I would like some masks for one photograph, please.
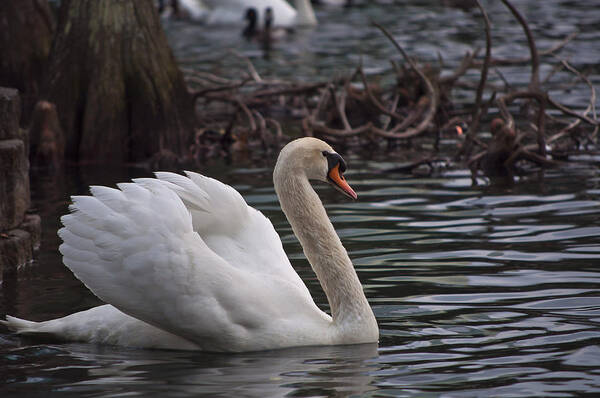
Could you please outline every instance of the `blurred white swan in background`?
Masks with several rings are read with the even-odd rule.
[[[189,15],[192,19],[213,25],[220,24],[243,24],[246,13],[249,8],[254,8],[257,12],[257,22],[261,27],[264,23],[265,10],[270,7],[273,11],[274,21],[274,26],[288,27],[299,26],[315,26],[317,22],[310,0],[294,0],[294,8],[285,0],[179,0],[181,9]]]
[[[372,343],[378,341],[378,326],[351,261],[309,180],[327,182],[346,195],[355,199],[356,195],[343,176],[346,167],[342,158],[326,142],[313,138],[302,138],[285,145],[278,158],[273,175],[274,185],[282,207],[328,299],[331,316],[320,310],[314,302],[306,286],[292,267],[271,222],[258,211],[248,205],[235,189],[216,180],[191,172],[184,176],[172,173],[156,173],[157,179],[144,178],[117,185],[119,189],[97,186],[91,187],[92,196],[74,196],[70,214],[61,217],[64,227],[58,232],[64,242],[60,247],[64,262],[91,291],[108,304],[45,322],[31,322],[9,316],[2,323],[21,335],[48,335],[60,340],[134,346],[139,347],[241,352],[296,346]]]

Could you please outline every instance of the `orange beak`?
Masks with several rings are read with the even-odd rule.
[[[339,170],[340,165],[339,163],[329,170],[328,174],[328,178],[331,183],[339,190],[346,195],[350,197],[355,200],[357,199],[357,195],[353,189],[349,185]]]

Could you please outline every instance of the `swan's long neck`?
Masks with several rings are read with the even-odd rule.
[[[317,25],[317,20],[310,0],[295,0],[294,5],[297,12],[296,19],[297,25],[306,26],[312,26]]]
[[[277,167],[274,176],[275,187],[282,208],[302,246],[305,254],[318,278],[328,299],[334,324],[338,326],[352,324],[358,329],[372,329],[377,327],[374,315],[363,292],[362,287],[349,257],[333,227],[319,198],[304,174],[296,174],[297,170],[287,170],[283,167]]]

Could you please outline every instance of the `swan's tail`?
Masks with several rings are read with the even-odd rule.
[[[60,334],[55,333],[52,326],[52,321],[38,322],[30,321],[7,315],[5,320],[0,320],[0,323],[16,334],[23,337],[29,337],[48,342],[61,342],[66,340],[61,338]]]
[[[29,335],[40,333],[46,333],[41,331],[40,330],[40,323],[26,320],[11,316],[7,315],[5,320],[0,320],[0,324],[4,325],[6,327],[10,330],[18,334]]]
[[[148,348],[192,350],[197,350],[198,346],[182,338],[157,328],[123,313],[111,305],[102,305],[91,309],[71,314],[62,318],[39,322],[34,322],[7,315],[5,320],[0,320],[0,324],[22,337],[30,338],[36,341],[50,342],[55,343],[80,341],[81,342]]]

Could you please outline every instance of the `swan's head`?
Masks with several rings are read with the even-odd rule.
[[[265,28],[269,28],[273,26],[274,19],[274,15],[272,7],[267,7],[265,10],[265,20],[264,25],[265,23]]]
[[[353,199],[357,199],[357,195],[354,190],[350,187],[343,175],[346,169],[346,164],[342,157],[328,144],[321,140],[310,137],[305,137],[293,141],[287,144],[280,152],[274,174],[275,179],[284,169],[288,172],[295,173],[303,172],[309,180],[315,180],[328,183],[347,196]]]
[[[252,7],[250,7],[246,9],[246,12],[244,18],[246,20],[250,23],[255,24],[257,20],[258,16],[258,14],[256,8]]]

